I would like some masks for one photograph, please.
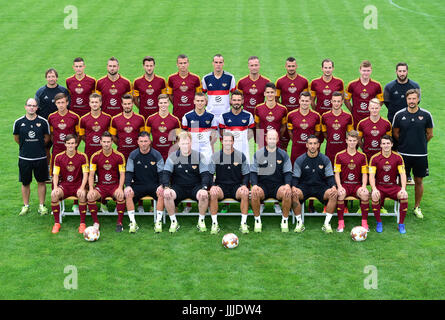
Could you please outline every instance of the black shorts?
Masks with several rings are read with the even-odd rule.
[[[410,175],[411,169],[415,178],[416,177],[422,178],[425,177],[429,175],[428,161],[428,157],[426,156],[417,157],[415,156],[408,156],[402,155],[403,161],[404,159],[405,169],[407,176]]]
[[[196,195],[199,190],[202,189],[202,185],[194,186],[173,185],[170,187],[175,191],[176,195],[175,203],[176,207],[182,200],[189,198],[193,200],[197,201]]]
[[[272,198],[276,199],[277,194],[278,190],[282,185],[268,184],[270,185],[258,184],[258,186],[262,188],[264,192],[265,197],[264,200],[269,199],[267,198]]]
[[[231,198],[236,199],[236,193],[238,189],[243,185],[241,184],[230,185],[226,184],[220,184],[216,186],[218,186],[222,189],[224,196],[224,198]]]
[[[295,186],[302,191],[304,199],[299,202],[302,203],[306,200],[311,197],[316,197],[321,203],[326,204],[326,200],[323,199],[325,193],[329,188],[327,185],[323,186],[317,186],[297,185],[299,186]]]
[[[45,158],[40,160],[27,160],[19,159],[18,165],[19,167],[19,181],[25,186],[30,184],[32,180],[32,174],[34,171],[34,176],[37,182],[46,182],[49,178],[48,166],[47,159]]]
[[[150,196],[157,200],[157,196],[156,193],[158,186],[137,185],[131,185],[132,190],[133,188],[134,193],[133,202],[136,203],[142,198],[146,196]]]

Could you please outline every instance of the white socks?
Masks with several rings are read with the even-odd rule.
[[[283,215],[282,219],[282,223],[288,223],[288,217],[284,217]]]
[[[161,211],[157,210],[156,218],[156,222],[160,222],[162,218],[163,214],[163,211]]]
[[[172,223],[176,223],[177,222],[176,217],[175,215],[171,215],[169,216]]]
[[[330,223],[331,217],[332,219],[333,214],[327,213],[326,212],[326,216],[324,224],[326,225]]]
[[[246,214],[245,214],[240,215],[242,216],[241,220],[241,224],[246,224],[247,223],[247,219],[248,215]]]
[[[217,217],[216,213],[215,215],[211,215],[213,225],[214,224],[218,224]]]
[[[255,215],[254,219],[255,217],[255,223],[261,223],[261,217],[260,216],[256,217]]]
[[[133,210],[127,212],[128,214],[129,220],[130,218],[131,223],[136,223],[134,215],[135,211]]]

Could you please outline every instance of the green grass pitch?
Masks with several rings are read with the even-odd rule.
[[[1,3],[0,22],[2,32],[0,98],[1,167],[0,200],[0,299],[380,299],[445,299],[444,237],[445,218],[442,200],[445,171],[442,157],[445,150],[442,107],[445,100],[442,62],[445,55],[445,11],[442,1],[386,0],[363,1],[333,0],[307,1],[302,0],[252,1],[121,1],[25,1]],[[119,59],[122,75],[132,80],[142,74],[141,58],[147,54],[156,57],[156,73],[165,77],[176,71],[176,55],[186,53],[190,59],[190,71],[202,76],[212,70],[211,59],[216,52],[225,55],[225,70],[234,74],[237,80],[248,73],[247,57],[257,54],[261,60],[261,73],[274,81],[285,72],[284,61],[289,56],[295,56],[299,66],[298,72],[309,79],[319,77],[321,60],[328,57],[335,61],[335,75],[348,82],[358,77],[359,62],[368,58],[373,64],[373,77],[384,85],[395,78],[395,64],[405,60],[409,65],[409,76],[422,86],[422,107],[432,112],[435,124],[434,137],[429,145],[430,176],[425,179],[425,192],[422,205],[426,218],[421,222],[412,215],[414,193],[409,187],[409,212],[406,219],[407,235],[397,233],[395,217],[384,218],[384,234],[375,234],[375,218],[369,217],[371,231],[365,243],[355,243],[350,240],[349,230],[360,223],[359,218],[347,218],[345,234],[324,235],[321,230],[323,218],[307,218],[305,234],[281,234],[279,228],[280,217],[263,217],[263,234],[241,235],[238,231],[239,217],[226,217],[218,219],[223,229],[219,236],[198,233],[195,227],[197,217],[178,217],[181,228],[177,234],[154,234],[152,217],[137,217],[140,229],[136,235],[114,232],[116,217],[100,217],[102,234],[98,243],[86,243],[77,232],[78,217],[66,217],[59,235],[51,235],[52,216],[41,217],[37,215],[36,183],[32,184],[31,213],[23,218],[17,215],[22,205],[17,163],[18,147],[12,139],[13,121],[24,114],[23,102],[45,83],[44,71],[51,66],[59,71],[59,84],[74,73],[71,68],[73,57],[82,56],[86,61],[86,72],[97,79],[106,74],[106,60],[113,55]],[[65,266],[76,266],[78,273],[78,288],[70,290],[64,289]],[[221,236],[230,231],[240,235],[240,246],[234,250],[224,250],[221,245]],[[78,10],[78,29],[64,29],[64,20],[68,15],[63,9],[74,4]],[[370,14],[363,11],[368,4],[377,8],[377,29],[365,29],[364,20]],[[377,288],[367,290],[364,285],[369,274],[364,272],[367,265],[377,267]],[[47,192],[47,207],[51,203]]]

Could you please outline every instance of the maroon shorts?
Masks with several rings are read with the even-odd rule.
[[[77,190],[80,188],[81,184],[75,185],[68,182],[63,182],[57,187],[61,188],[64,194],[64,199],[71,196],[77,197]]]
[[[376,187],[379,191],[381,196],[381,200],[386,199],[384,198],[389,198],[393,200],[397,200],[397,195],[401,188],[399,185],[390,185],[388,186],[376,185]]]
[[[346,193],[346,197],[350,196],[357,197],[357,192],[361,185],[357,184],[342,184],[342,187],[345,189]]]
[[[101,196],[101,197],[103,201],[106,197],[110,197],[114,198],[114,193],[119,186],[115,184],[111,185],[98,185],[100,184],[96,185],[95,190],[97,190]]]

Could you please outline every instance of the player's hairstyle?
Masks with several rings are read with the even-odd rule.
[[[100,94],[96,93],[92,93],[91,95],[90,93],[89,99],[97,98],[98,99],[101,101],[102,101],[102,96]]]
[[[33,100],[35,101],[37,108],[38,106],[38,101],[34,98],[30,97],[29,99],[28,97],[25,103],[25,105],[28,105],[28,101]]]
[[[257,56],[251,56],[248,58],[248,62],[252,60],[256,60],[255,59],[259,60],[259,57]]]
[[[70,140],[73,139],[75,139],[77,142],[78,136],[75,134],[67,134],[64,140],[65,143]]]
[[[398,62],[400,63],[397,63],[396,67],[396,71],[397,71],[399,66],[406,66],[407,71],[408,70],[408,66],[407,63],[403,62]]]
[[[188,61],[188,56],[184,54],[180,54],[179,56],[178,54],[177,61],[180,59],[187,59]]]
[[[310,135],[309,135],[306,141],[307,142],[311,139],[317,139],[318,144],[320,142],[318,137],[316,135],[312,134]]]
[[[169,99],[169,98],[168,94],[159,94],[158,99],[158,101],[162,99]]]
[[[273,88],[271,89],[276,90],[276,87],[274,83],[272,82],[268,82],[265,86],[264,92],[265,91],[266,91],[267,88]]]
[[[111,138],[112,140],[112,134],[108,131],[104,131],[101,136],[101,141],[102,139],[102,138],[107,137]]]
[[[56,69],[52,68],[50,68],[46,70],[45,75],[45,79],[49,73],[54,73],[58,79],[58,71],[57,73]]]
[[[418,98],[420,97],[420,93],[418,89],[411,89],[407,90],[407,91],[405,95],[407,97],[412,94],[416,94]]]
[[[84,59],[81,57],[76,57],[73,61],[73,63],[80,62],[84,62]]]
[[[369,60],[366,60],[362,61],[360,65],[360,69],[365,68],[373,67],[372,66],[372,65],[370,61]]]
[[[380,140],[380,141],[384,140],[388,140],[392,143],[393,143],[393,139],[392,136],[385,134]]]
[[[342,93],[338,91],[334,91],[332,95],[332,97],[335,97],[340,96],[342,99],[343,101],[344,97],[343,93]]]
[[[149,56],[145,56],[143,59],[142,64],[144,65],[146,61],[153,62],[154,66],[155,64],[155,59],[153,57]]]
[[[380,100],[378,98],[374,98],[370,100],[369,103],[370,105],[371,103],[378,104],[380,107],[381,103],[380,105]]]
[[[346,134],[346,138],[350,138],[348,137],[354,138],[358,140],[359,136],[359,135],[358,131],[354,130],[350,130],[352,131],[348,131]]]
[[[121,99],[122,101],[126,99],[130,99],[133,100],[133,96],[131,94],[127,93],[123,95],[122,95]]]
[[[300,99],[302,96],[308,97],[311,97],[311,95],[309,91],[302,91],[299,96]]]
[[[296,62],[296,59],[293,57],[288,57],[286,60],[286,62]]]
[[[178,136],[178,142],[185,139],[190,139],[191,141],[192,137],[192,136],[190,132],[185,131],[181,131]]]
[[[109,58],[108,61],[116,61],[119,66],[119,63],[118,59],[113,56]]]
[[[212,59],[213,62],[215,57],[222,58],[223,58],[223,62],[224,60],[224,59],[222,55],[220,54],[215,54]]]
[[[148,137],[150,140],[150,134],[146,131],[142,131],[138,134],[138,138],[141,137]]]
[[[206,101],[207,99],[207,97],[205,93],[201,92],[196,92],[195,95],[195,97],[205,97]]]
[[[237,95],[243,97],[243,93],[239,90],[237,89],[233,91],[231,95],[233,97],[235,95]]]
[[[324,63],[329,63],[329,61],[332,65],[333,68],[334,66],[334,62],[330,59],[326,58],[328,59],[324,59],[321,64],[322,68],[324,65]]]
[[[61,92],[61,93],[56,94],[54,98],[54,102],[59,101],[57,100],[66,99],[64,100],[68,101],[68,96],[64,93]]]
[[[226,136],[232,137],[232,141],[234,141],[235,137],[234,136],[230,131],[224,130],[223,135],[223,137]]]

